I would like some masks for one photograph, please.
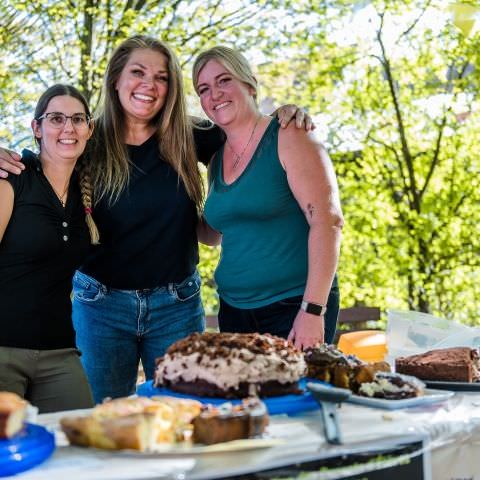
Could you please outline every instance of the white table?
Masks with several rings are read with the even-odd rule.
[[[66,446],[63,434],[58,431],[58,421],[65,413],[40,415],[38,423],[57,430],[57,449],[53,456],[41,466],[14,477],[20,480],[95,480],[107,480],[172,478],[190,480],[224,478],[229,475],[274,468],[310,459],[328,458],[343,454],[375,450],[411,441],[426,439],[425,462],[427,470],[425,480],[450,480],[465,479],[480,480],[480,394],[457,394],[444,404],[419,408],[390,411],[345,404],[338,410],[344,443],[341,447],[328,445],[323,436],[320,415],[316,412],[294,417],[276,416],[271,418],[271,433],[284,439],[285,443],[266,449],[192,456],[155,457]],[[342,477],[341,472],[316,474],[315,479],[319,480]],[[366,466],[358,466],[357,471],[350,469],[349,473],[361,472]]]

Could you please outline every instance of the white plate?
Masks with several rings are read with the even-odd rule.
[[[209,445],[191,444],[171,444],[159,445],[155,451],[142,452],[134,450],[120,450],[116,452],[128,456],[157,457],[160,456],[176,456],[180,455],[191,456],[191,455],[220,453],[257,449],[269,448],[275,446],[281,445],[286,443],[286,439],[276,438],[253,438],[249,439],[243,439]]]
[[[395,400],[387,399],[365,397],[356,395],[352,395],[345,401],[348,403],[377,408],[392,410],[404,408],[408,408],[437,403],[445,401],[453,396],[455,392],[441,390],[425,389],[425,394],[422,396],[411,398]]]

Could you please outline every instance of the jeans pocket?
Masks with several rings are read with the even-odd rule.
[[[195,297],[200,294],[201,281],[199,275],[195,273],[180,283],[175,285],[175,296],[178,301],[183,302],[187,301]]]
[[[73,294],[75,299],[81,302],[85,302],[89,303],[98,301],[99,299],[103,297],[103,288],[101,284],[91,277],[82,273],[77,271],[73,278]]]

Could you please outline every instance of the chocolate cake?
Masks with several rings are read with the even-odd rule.
[[[164,357],[157,359],[157,366],[155,374],[155,386],[167,387],[175,391],[199,396],[233,398],[243,398],[256,394],[262,397],[289,394],[299,394],[298,380],[305,374],[305,364],[302,352],[298,350],[290,343],[284,339],[267,334],[263,335],[256,333],[243,334],[237,333],[210,333],[194,333],[170,346]]]
[[[386,362],[368,363],[364,362],[354,355],[346,355],[332,345],[324,344],[306,349],[305,354],[305,359],[307,366],[307,377],[316,379],[331,383],[337,387],[350,389],[356,393],[361,383],[372,381],[376,372],[381,371],[390,372],[390,365]]]
[[[415,377],[389,372],[377,372],[374,377],[372,382],[366,382],[361,384],[358,390],[358,395],[370,397],[394,400],[411,398],[423,395],[424,391],[425,385]]]
[[[198,443],[206,444],[208,445],[223,442],[260,436],[264,431],[268,423],[268,416],[266,406],[257,398],[249,398],[243,400],[242,404],[233,406],[229,403],[216,407],[210,405],[205,407],[199,415],[193,419],[193,442]]]
[[[0,392],[0,438],[10,438],[20,431],[23,427],[24,421],[26,416],[28,403],[26,401],[16,394],[11,392]]]
[[[480,363],[478,350],[467,347],[455,347],[449,348],[432,350],[421,354],[397,358],[395,364],[397,372],[412,375],[424,380],[468,382],[476,382],[480,381]]]
[[[307,377],[316,379],[330,383],[334,383],[334,379],[335,367],[339,365],[348,366],[349,364],[353,367],[355,360],[352,358],[350,362],[346,355],[345,355],[333,345],[323,344],[315,347],[307,348],[304,353],[304,356],[307,367]]]

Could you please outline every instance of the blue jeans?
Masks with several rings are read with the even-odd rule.
[[[200,296],[200,278],[197,272],[180,283],[146,290],[125,290],[111,289],[89,276],[77,271],[73,279],[73,322],[76,333],[77,346],[82,353],[81,359],[92,389],[95,402],[100,402],[106,397],[117,398],[135,393],[139,362],[141,358],[147,379],[152,379],[155,368],[155,359],[163,355],[171,344],[193,332],[203,331],[205,326],[205,318]]]

